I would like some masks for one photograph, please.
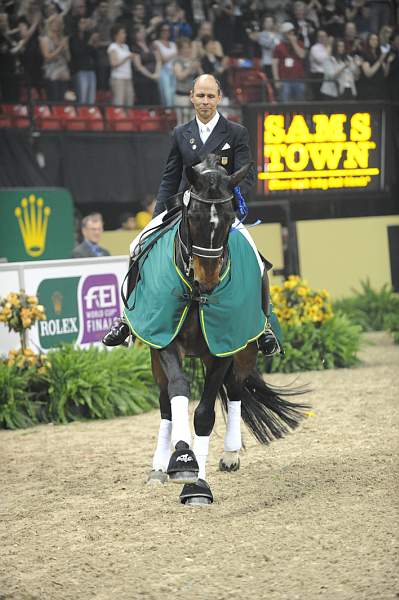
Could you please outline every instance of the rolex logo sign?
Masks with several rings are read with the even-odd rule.
[[[70,258],[74,242],[73,206],[72,199],[68,191],[61,188],[40,188],[16,189],[0,189],[0,256],[10,261],[30,261],[60,259]]]
[[[42,198],[36,199],[35,194],[30,194],[29,199],[23,198],[21,202],[21,207],[18,206],[15,210],[15,216],[17,218],[25,249],[28,255],[35,257],[41,256],[44,252],[45,248],[48,222],[49,217],[51,213],[51,208],[47,206],[43,206],[44,203]]]

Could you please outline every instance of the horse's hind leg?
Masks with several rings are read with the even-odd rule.
[[[225,401],[227,411],[226,426],[226,430],[224,438],[224,451],[219,463],[219,470],[230,472],[239,470],[240,464],[239,452],[242,446],[241,429],[241,387],[235,380],[233,366],[231,367],[226,375],[224,383],[227,393]]]

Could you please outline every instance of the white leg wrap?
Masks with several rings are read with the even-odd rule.
[[[227,424],[226,431],[224,439],[224,450],[229,452],[241,450],[241,401],[228,401],[228,405]]]
[[[241,234],[246,238],[248,242],[251,246],[256,256],[259,266],[262,277],[263,276],[264,268],[264,264],[262,260],[256,247],[255,243],[252,238],[248,231],[243,224],[239,224],[239,220],[237,219],[236,219],[232,227],[236,227]]]
[[[136,237],[131,243],[130,246],[130,256],[132,256],[141,238],[141,240],[145,239],[145,233],[149,230],[158,225],[161,224],[162,220],[163,217],[166,212],[167,211],[164,211],[156,217],[149,222],[146,226]]]
[[[166,472],[168,465],[170,457],[170,449],[172,426],[172,422],[165,419],[161,419],[159,431],[158,438],[157,446],[153,458],[153,470],[160,470]]]
[[[174,447],[178,441],[184,441],[191,446],[191,434],[189,424],[188,402],[189,402],[188,398],[184,396],[176,396],[171,399],[172,425],[172,443]]]
[[[206,480],[206,465],[209,448],[209,444],[210,436],[199,436],[195,435],[194,440],[193,450],[197,460],[199,467],[199,472],[198,477],[201,479]]]

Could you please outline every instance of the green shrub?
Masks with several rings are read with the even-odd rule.
[[[259,357],[259,366],[262,372],[282,372],[286,373],[307,370],[318,370],[334,368],[350,367],[358,364],[357,353],[361,343],[359,326],[355,325],[344,315],[337,314],[316,327],[310,320],[297,325],[282,324],[284,343],[285,356],[278,355],[270,359]]]
[[[47,354],[51,365],[45,376],[48,386],[48,413],[51,421],[62,423],[79,419],[109,418],[117,416],[140,414],[158,405],[158,392],[152,378],[149,353],[148,349],[141,347],[127,350],[122,348],[109,352],[95,347],[85,350],[66,345]]]
[[[142,413],[158,406],[158,389],[154,382],[151,370],[149,349],[142,347],[127,350],[122,348],[109,352],[95,347],[85,350],[66,345],[47,353],[49,366],[44,369],[39,361],[38,366],[24,367],[0,361],[0,428],[22,428],[45,422],[63,423],[83,419],[108,418]]]
[[[40,415],[40,403],[35,401],[34,393],[30,388],[33,375],[29,369],[22,370],[14,366],[9,367],[5,362],[0,362],[0,428],[15,429],[28,427],[38,423]]]
[[[360,326],[363,331],[369,331],[390,330],[392,326],[388,325],[399,315],[399,294],[395,293],[388,285],[384,285],[379,291],[373,289],[370,284],[369,280],[361,282],[361,291],[354,290],[354,296],[335,301],[333,307],[335,311],[339,311],[343,313],[352,321]]]

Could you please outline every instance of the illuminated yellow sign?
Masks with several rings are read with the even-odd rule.
[[[367,187],[374,177],[380,174],[379,168],[370,165],[370,152],[376,149],[376,143],[372,140],[371,113],[359,112],[349,117],[345,114],[312,114],[310,127],[302,114],[294,115],[290,124],[286,128],[284,114],[266,114],[264,118],[263,151],[264,170],[258,173],[258,179],[268,182],[269,191],[291,190],[332,189],[359,187]]]

